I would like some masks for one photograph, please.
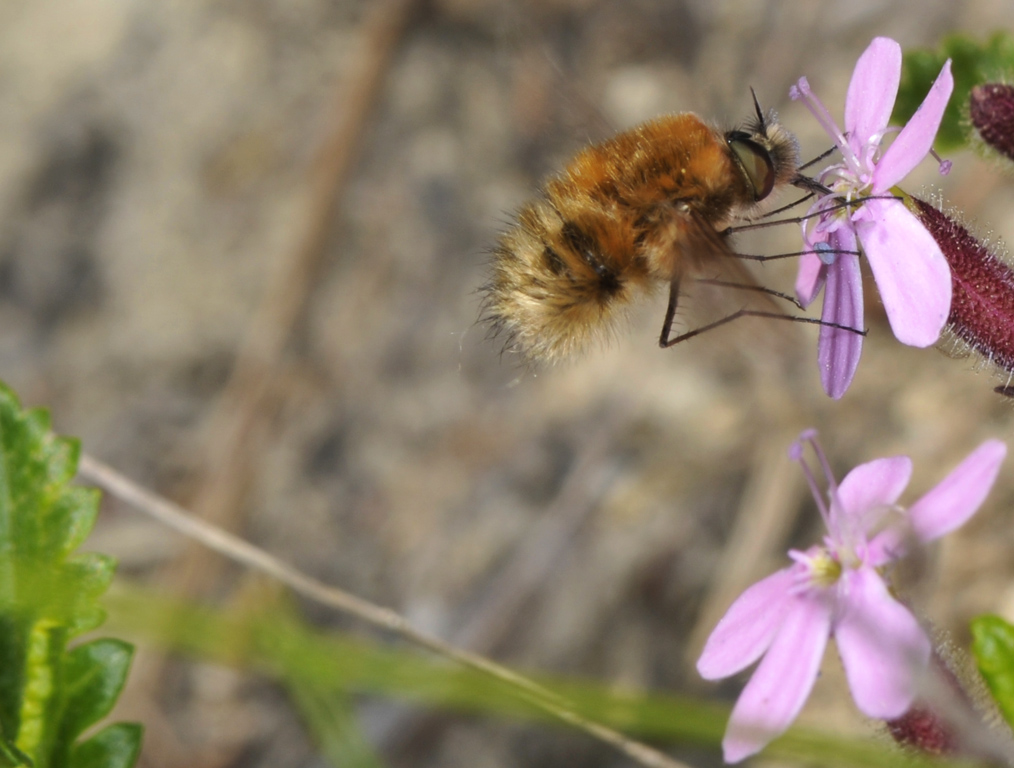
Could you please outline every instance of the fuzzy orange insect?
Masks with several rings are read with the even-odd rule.
[[[756,117],[744,129],[722,132],[690,112],[661,117],[582,150],[558,176],[546,181],[541,196],[521,207],[513,227],[501,235],[493,251],[492,276],[484,287],[484,315],[495,334],[504,334],[508,346],[530,360],[554,362],[585,349],[592,341],[607,335],[630,302],[659,283],[669,285],[670,298],[659,345],[667,347],[679,340],[669,338],[682,278],[716,259],[732,255],[724,230],[735,220],[756,213],[758,204],[777,188],[797,179],[798,153],[796,138],[756,108]]]

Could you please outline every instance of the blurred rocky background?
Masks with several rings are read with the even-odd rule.
[[[557,368],[529,370],[475,324],[488,249],[514,209],[579,146],[662,112],[691,110],[727,125],[750,116],[750,85],[799,137],[806,158],[826,150],[829,141],[802,106],[787,101],[788,86],[803,74],[839,117],[852,64],[874,35],[890,35],[907,47],[933,45],[953,30],[983,37],[1014,25],[1014,5],[993,1],[804,3],[707,1],[301,0],[8,0],[0,5],[0,375],[28,404],[49,406],[58,432],[80,436],[87,452],[318,577],[404,614],[424,629],[520,668],[590,677],[622,685],[733,698],[739,683],[715,686],[697,680],[691,664],[707,630],[742,587],[784,562],[787,547],[811,543],[820,525],[800,474],[784,453],[801,428],[817,427],[838,474],[872,457],[906,452],[915,459],[912,500],[986,437],[1011,438],[1014,408],[991,389],[1004,381],[980,363],[895,343],[870,284],[866,353],[853,388],[841,402],[831,402],[820,392],[812,327],[746,320],[663,352],[656,345],[665,296],[647,300],[609,347]],[[146,722],[145,766],[325,766],[283,693],[257,676],[143,651],[118,716]],[[356,701],[359,721],[383,760],[391,766],[620,766],[626,761],[581,734],[480,718],[452,716],[367,697]],[[988,610],[1014,618],[1014,464],[975,521],[925,557],[910,587],[923,616],[964,643],[968,618]],[[243,593],[243,572],[109,500],[90,546],[119,557],[121,576],[223,607]],[[928,161],[907,188],[942,195],[985,235],[1014,237],[1014,184],[965,153],[945,180]],[[842,689],[837,660],[831,653],[805,721],[869,734]],[[745,253],[794,249],[796,226],[738,241]],[[304,604],[313,623],[374,636],[356,621]],[[765,285],[791,290],[793,263],[759,271]],[[717,763],[717,754],[684,753],[698,765]]]

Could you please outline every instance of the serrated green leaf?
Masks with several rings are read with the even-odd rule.
[[[972,621],[971,632],[973,637],[972,652],[979,670],[1000,710],[1007,722],[1014,728],[1014,627],[999,616],[985,615]]]
[[[73,750],[68,764],[69,768],[132,768],[136,761],[140,751],[144,728],[138,723],[117,723],[104,729],[91,738],[77,745]]]
[[[42,410],[22,411],[16,397],[7,387],[0,385],[0,554],[7,552],[19,560],[60,558],[67,555],[91,530],[97,511],[97,496],[94,492],[74,488],[69,485],[74,476],[80,449],[76,440],[54,436],[49,431],[49,416]]]
[[[123,688],[133,655],[133,646],[121,640],[106,638],[78,646],[68,653],[64,662],[64,708],[61,726],[61,738],[70,743],[85,730],[109,714]]]
[[[72,637],[98,627],[104,621],[105,611],[97,600],[105,593],[113,579],[115,568],[115,560],[108,556],[96,553],[84,553],[67,560],[63,570],[64,577],[76,585],[76,590],[72,596],[74,601],[71,605],[68,625]]]
[[[48,765],[47,757],[52,752],[56,739],[61,689],[61,659],[67,638],[65,628],[58,623],[50,620],[39,620],[32,625],[27,637],[20,690],[21,695],[16,743],[18,748],[43,765]]]
[[[75,552],[94,526],[100,496],[96,490],[72,486],[80,451],[79,441],[51,434],[49,414],[41,410],[22,411],[14,393],[0,383],[0,722],[4,738],[42,768],[65,768],[72,753],[100,765],[130,765],[136,755],[140,731],[133,727],[107,730],[87,742],[90,746],[73,744],[81,732],[109,713],[123,684],[131,652],[130,645],[116,641],[96,641],[67,653],[67,643],[76,635],[99,626],[105,615],[97,600],[110,585],[115,563],[108,556]],[[0,764],[17,758],[0,751]]]
[[[892,119],[896,124],[904,124],[910,119],[922,102],[947,59],[951,58],[955,87],[936,138],[935,146],[939,152],[950,152],[967,144],[969,132],[966,116],[970,92],[973,87],[984,82],[1009,79],[1014,73],[1014,36],[1000,31],[983,43],[962,35],[955,35],[945,38],[938,51],[912,50],[904,52],[902,79]]]
[[[63,535],[61,545],[63,554],[68,555],[82,545],[94,526],[101,495],[98,489],[75,486],[69,486],[59,501],[60,513],[64,518],[62,522]]]

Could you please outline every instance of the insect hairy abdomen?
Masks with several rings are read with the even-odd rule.
[[[546,198],[528,204],[518,213],[518,224],[501,236],[494,251],[493,274],[485,288],[484,310],[495,332],[506,335],[508,346],[516,348],[529,359],[555,362],[578,352],[609,331],[622,307],[628,304],[634,293],[651,285],[645,268],[635,264],[629,253],[633,246],[616,237],[610,212],[584,209],[577,218],[567,218]]]

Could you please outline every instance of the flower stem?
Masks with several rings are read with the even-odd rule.
[[[908,195],[906,202],[937,242],[950,266],[952,278],[952,300],[948,322],[949,328],[956,337],[997,367],[1014,374],[1014,269],[970,233],[967,229],[930,203]]]

